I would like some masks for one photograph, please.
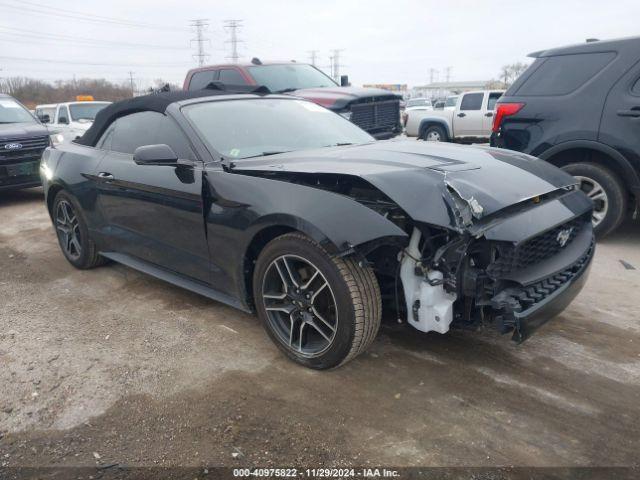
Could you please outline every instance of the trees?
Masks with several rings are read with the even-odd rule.
[[[504,88],[508,88],[528,67],[529,65],[523,62],[517,62],[512,64],[504,65],[501,69],[501,73],[500,71],[499,77],[503,84]]]
[[[92,95],[96,100],[113,101],[122,100],[131,96],[130,86],[126,84],[117,84],[104,79],[84,79],[60,80],[50,83],[37,79],[25,77],[7,77],[0,80],[0,92],[8,94],[16,98],[30,108],[38,104],[74,101],[77,95]]]

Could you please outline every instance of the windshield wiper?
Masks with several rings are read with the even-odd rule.
[[[298,88],[287,88],[276,91],[275,93],[285,93],[292,92],[298,90]]]
[[[348,142],[340,142],[338,143],[332,144],[323,146],[323,148],[340,146],[344,146],[355,145],[354,143]]]
[[[281,154],[291,152],[289,151],[266,151],[259,154],[247,157],[243,157],[242,159],[254,158],[267,156]]]

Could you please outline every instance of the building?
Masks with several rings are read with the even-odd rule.
[[[481,90],[486,89],[491,82],[489,79],[484,81],[461,81],[439,82],[435,82],[422,86],[416,86],[411,89],[411,97],[440,98],[450,95],[472,90]]]

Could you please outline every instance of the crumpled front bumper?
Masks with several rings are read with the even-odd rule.
[[[595,251],[595,242],[593,239],[586,253],[569,267],[534,284],[528,286],[508,288],[502,291],[492,299],[492,306],[499,313],[496,317],[497,325],[502,333],[513,331],[512,339],[519,343],[525,340],[539,327],[563,311],[581,291],[587,279]]]

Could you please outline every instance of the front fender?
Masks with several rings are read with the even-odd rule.
[[[208,190],[205,208],[208,242],[215,276],[214,283],[222,285],[232,283],[241,286],[244,282],[241,266],[245,254],[255,235],[266,228],[277,226],[287,227],[303,232],[319,243],[331,254],[337,254],[374,240],[388,237],[392,241],[407,239],[407,233],[378,213],[346,196],[307,186],[255,176],[221,171],[207,171],[205,177]],[[229,293],[238,295],[238,291]]]
[[[640,179],[637,172],[626,157],[616,149],[606,144],[597,141],[587,140],[573,140],[557,144],[541,152],[533,152],[531,153],[541,159],[546,161],[555,155],[562,152],[574,149],[586,149],[598,151],[610,157],[617,165],[620,171],[625,173],[622,179],[629,188],[636,190],[640,188]]]
[[[435,124],[442,126],[445,130],[449,139],[453,139],[453,134],[449,122],[439,117],[426,117],[421,119],[418,131],[418,136],[420,137],[422,133],[424,128],[428,125]]]
[[[212,207],[208,215],[208,224],[211,225],[219,215],[234,217],[232,224],[243,230],[245,243],[250,243],[246,239],[265,227],[277,225],[288,226],[306,233],[324,246],[330,253],[336,253],[382,237],[408,237],[404,231],[378,213],[348,197],[328,191],[282,181],[248,175],[221,172],[214,174],[208,173],[209,185],[212,189]],[[223,208],[216,213],[217,207]]]

